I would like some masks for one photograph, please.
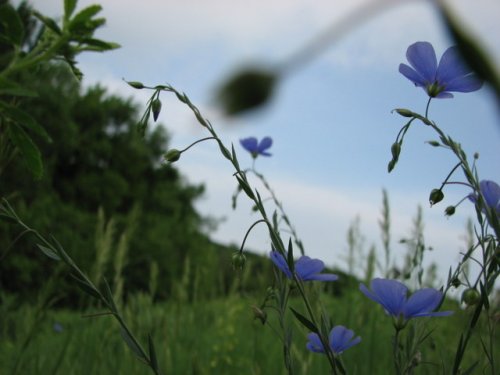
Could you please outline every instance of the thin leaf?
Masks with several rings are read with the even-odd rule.
[[[292,241],[290,237],[289,241],[287,255],[287,262],[290,270],[292,274],[293,274],[295,266],[294,262],[293,247]]]
[[[150,363],[151,368],[156,372],[160,371],[159,370],[158,362],[156,353],[154,345],[154,343],[150,334],[148,336],[149,351]]]
[[[21,46],[24,38],[24,29],[23,24],[21,20],[17,11],[9,4],[0,5],[0,23],[2,26],[2,30],[0,34],[0,41],[3,41],[9,44],[12,44],[16,46]]]
[[[37,243],[37,247],[48,257],[54,260],[59,261],[61,260],[61,257],[55,252],[51,249],[42,245],[38,244]]]
[[[291,307],[290,308],[290,309],[294,315],[299,321],[299,322],[311,331],[318,334],[319,332],[318,328],[308,319],[298,312]]]
[[[38,148],[31,139],[22,128],[22,127],[15,123],[11,123],[7,128],[9,137],[14,145],[19,149],[23,157],[24,161],[26,165],[33,175],[35,179],[40,179],[43,174],[43,166],[42,161],[41,154]]]
[[[73,13],[75,9],[77,4],[77,0],[64,0],[64,15],[65,19],[70,19],[70,18]]]
[[[13,81],[9,80],[5,78],[0,78],[0,95],[22,96],[25,97],[36,97],[39,95],[34,91],[26,88]]]
[[[83,280],[74,274],[70,274],[70,275],[76,282],[78,286],[81,290],[99,300],[102,298],[100,294],[95,290],[93,286],[89,285],[85,280]]]
[[[143,353],[141,349],[127,331],[123,328],[122,327],[120,331],[123,339],[127,345],[138,357],[142,359],[146,362],[148,362],[148,358],[145,358]]]
[[[26,112],[16,107],[0,102],[0,107],[3,111],[4,115],[9,118],[13,121],[34,132],[43,138],[46,142],[50,142],[53,140],[51,138],[44,128],[30,115]]]

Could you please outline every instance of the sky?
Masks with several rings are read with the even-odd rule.
[[[238,145],[241,138],[271,136],[274,141],[269,158],[257,158],[255,167],[264,174],[279,198],[304,244],[308,255],[321,259],[328,265],[345,269],[347,252],[346,231],[355,218],[359,217],[366,251],[371,244],[381,249],[379,225],[382,189],[388,190],[391,209],[393,257],[400,263],[406,250],[398,240],[409,235],[418,204],[423,210],[426,243],[434,249],[426,255],[425,263],[437,262],[443,281],[449,267],[454,265],[465,248],[464,229],[467,219],[474,216],[473,206],[465,201],[451,218],[445,218],[443,212],[446,206],[455,204],[470,192],[466,187],[456,185],[445,187],[445,201],[431,208],[428,202],[429,191],[439,186],[456,162],[450,152],[424,143],[437,137],[428,128],[417,123],[408,133],[398,165],[392,173],[387,172],[391,146],[405,120],[392,112],[393,108],[408,108],[423,114],[428,96],[397,72],[399,64],[405,61],[406,47],[417,41],[429,41],[434,45],[438,59],[451,43],[431,1],[384,1],[392,4],[359,24],[349,23],[350,28],[280,81],[276,94],[270,104],[261,110],[233,119],[224,116],[215,99],[216,88],[233,72],[252,63],[261,66],[285,63],[307,43],[360,8],[373,4],[374,0],[285,0],[266,1],[208,0],[100,0],[107,23],[97,34],[98,38],[119,43],[123,48],[102,54],[85,54],[78,57],[79,66],[85,75],[84,85],[100,83],[119,96],[132,97],[144,109],[149,92],[132,90],[123,80],[140,81],[148,85],[168,83],[187,94],[191,100],[211,122],[226,145],[234,144],[241,165],[252,167],[252,158]],[[237,210],[231,209],[231,196],[236,187],[233,170],[211,141],[199,144],[183,154],[176,166],[188,182],[207,186],[205,194],[196,205],[200,213],[220,220],[218,230],[211,235],[214,240],[239,246],[248,228],[258,219],[245,196],[239,196]],[[500,133],[498,105],[490,88],[484,87],[479,91],[467,94],[457,93],[453,99],[433,100],[429,115],[447,133],[460,142],[468,154],[479,152],[478,168],[480,177],[500,182],[499,155]],[[500,3],[495,0],[455,0],[452,6],[463,23],[480,41],[499,66],[500,50],[496,36],[500,34]],[[161,96],[163,107],[159,120],[171,134],[171,147],[181,149],[207,135],[184,105],[167,93]],[[257,226],[248,237],[246,248],[264,254],[270,252],[270,241],[264,226]],[[62,15],[63,0],[34,0],[33,5],[48,17]],[[79,0],[79,9],[95,2]],[[451,180],[464,181],[463,176],[457,172]],[[255,181],[255,185],[265,198],[264,188]]]

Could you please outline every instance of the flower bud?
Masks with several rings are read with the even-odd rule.
[[[399,142],[395,142],[391,147],[391,151],[393,158],[393,160],[398,160],[400,153],[401,149],[401,145]]]
[[[162,104],[159,98],[157,98],[152,102],[151,107],[153,114],[153,118],[156,123],[157,120],[161,110]]]
[[[259,68],[251,68],[246,70],[241,71],[232,77],[219,89],[218,98],[223,107],[224,111],[229,115],[237,115],[242,112],[256,108],[266,103],[272,96],[277,78],[276,74],[270,70]]]
[[[448,206],[445,210],[445,215],[449,217],[450,216],[451,216],[455,213],[456,209],[455,206]]]
[[[136,89],[143,89],[145,86],[144,87],[143,83],[136,81],[127,81],[128,84],[132,87]]]
[[[181,155],[181,153],[179,150],[175,149],[170,149],[163,155],[164,159],[168,162],[175,162],[179,160]]]
[[[469,288],[464,291],[462,295],[462,302],[463,302],[468,306],[476,305],[480,300],[481,296],[477,290],[473,288]]]
[[[394,110],[400,115],[404,117],[414,117],[414,112],[411,111],[407,109],[399,108]]]
[[[431,141],[427,141],[428,144],[434,147],[439,147],[441,144],[437,141],[433,140]]]
[[[232,264],[234,269],[237,270],[242,270],[245,264],[246,260],[246,259],[245,255],[241,252],[237,251],[239,252],[235,252],[232,257]]]
[[[394,168],[396,164],[396,162],[393,158],[388,164],[388,172],[390,173]]]
[[[254,319],[259,319],[263,325],[266,323],[267,319],[267,314],[265,311],[254,305],[250,307],[252,308],[254,315]]]
[[[433,189],[430,194],[429,199],[429,201],[431,206],[438,203],[439,202],[444,198],[444,194],[441,189]]]
[[[451,282],[452,285],[456,288],[458,288],[461,284],[461,282],[459,278],[457,277],[455,277]]]

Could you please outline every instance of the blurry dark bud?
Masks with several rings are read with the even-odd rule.
[[[417,352],[413,357],[411,361],[411,367],[417,367],[422,361],[422,355],[420,351],[417,351]]]
[[[439,147],[441,144],[437,141],[427,141],[427,143],[434,147]]]
[[[449,217],[450,216],[451,216],[455,213],[456,209],[455,206],[448,206],[445,210],[445,215]]]
[[[157,98],[152,102],[151,106],[153,114],[153,117],[154,121],[157,121],[159,115],[161,110],[162,104],[159,98]]]
[[[481,297],[479,293],[476,289],[471,288],[465,290],[462,295],[462,302],[463,302],[468,306],[476,305],[479,302]]]
[[[145,87],[141,82],[133,81],[127,81],[128,84],[132,87],[136,89],[143,89]]]
[[[266,323],[267,319],[267,313],[258,307],[254,305],[252,307],[251,305],[254,315],[254,319],[259,319],[263,325]]]
[[[179,160],[181,155],[181,153],[179,150],[175,149],[170,149],[163,155],[164,159],[168,162],[175,162]]]
[[[431,206],[443,200],[444,196],[444,194],[441,189],[433,189],[430,194],[429,199],[429,201]]]
[[[461,280],[460,282],[459,278],[455,277],[457,278],[454,278],[451,282],[452,285],[456,288],[458,288],[461,284]]]
[[[411,111],[407,109],[403,109],[399,108],[394,110],[400,115],[404,117],[414,117],[414,112]]]
[[[230,78],[219,90],[217,94],[219,100],[226,114],[231,115],[237,115],[242,112],[256,108],[266,103],[272,96],[277,78],[274,72],[258,68],[251,68],[240,72]]]
[[[391,152],[394,160],[398,160],[400,153],[401,149],[401,145],[399,142],[395,142],[391,147]]]
[[[476,151],[473,155],[473,156],[475,160],[479,159],[479,153],[477,152]]]
[[[258,209],[257,205],[253,205],[252,207],[252,211],[255,212],[259,211],[258,210]]]
[[[234,269],[237,270],[242,270],[245,264],[246,260],[246,259],[245,255],[241,252],[237,251],[239,252],[234,253],[232,257],[232,264]]]
[[[393,159],[388,163],[388,171],[389,173],[393,170],[395,166],[397,161]]]

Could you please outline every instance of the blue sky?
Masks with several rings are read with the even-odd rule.
[[[281,63],[316,35],[354,10],[374,1],[279,0],[273,1],[212,0],[164,1],[101,0],[108,25],[97,33],[100,38],[120,43],[123,48],[104,54],[82,55],[79,60],[87,84],[102,82],[112,92],[146,103],[147,92],[131,90],[121,78],[152,84],[168,83],[185,92],[216,128],[225,142],[233,142],[240,151],[240,163],[251,165],[251,158],[238,147],[238,139],[249,136],[273,136],[272,158],[257,159],[257,168],[266,175],[295,225],[309,255],[323,259],[329,265],[345,267],[346,231],[351,221],[359,215],[366,245],[380,245],[378,227],[382,188],[388,189],[392,210],[394,254],[400,260],[405,249],[396,242],[410,231],[412,219],[419,204],[423,206],[427,241],[435,249],[426,261],[436,261],[444,273],[459,257],[459,251],[465,249],[462,235],[466,219],[473,214],[472,206],[465,202],[453,218],[446,219],[442,212],[447,205],[456,203],[469,192],[460,186],[447,188],[445,201],[431,209],[428,203],[428,192],[439,185],[456,162],[445,150],[432,148],[423,142],[437,138],[425,127],[418,124],[410,129],[399,164],[391,174],[387,173],[391,145],[405,120],[390,111],[398,106],[424,113],[427,96],[398,73],[398,64],[405,61],[406,48],[415,41],[426,40],[434,45],[438,58],[450,44],[430,1],[402,1],[352,30],[280,83],[277,94],[270,105],[261,111],[231,120],[224,117],[214,101],[214,91],[220,82],[242,64],[253,62],[267,64]],[[479,176],[500,182],[499,155],[500,132],[498,107],[490,89],[484,88],[474,93],[456,95],[454,99],[436,100],[431,104],[430,117],[462,144],[467,153],[479,152]],[[232,211],[230,197],[236,186],[231,169],[212,143],[206,142],[183,155],[177,166],[189,182],[206,183],[206,196],[196,204],[202,213],[225,219],[213,237],[220,242],[239,244],[247,229],[257,219],[242,195],[238,211]],[[465,26],[474,31],[499,65],[500,50],[496,37],[499,33],[500,4],[494,0],[460,1],[452,2]],[[163,109],[160,118],[172,134],[172,146],[180,149],[206,135],[196,123],[190,112],[172,97],[163,96]],[[257,228],[248,239],[248,247],[263,253],[270,251],[270,242],[263,227]],[[62,14],[62,0],[39,0],[32,3],[49,17]],[[80,0],[79,7],[94,3]],[[458,172],[453,179],[463,180]]]

